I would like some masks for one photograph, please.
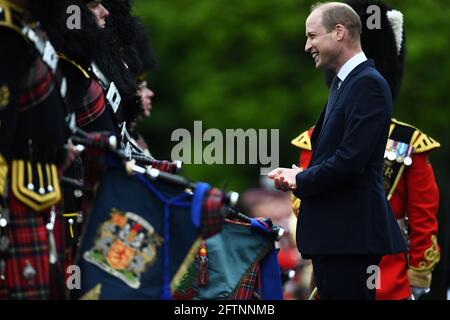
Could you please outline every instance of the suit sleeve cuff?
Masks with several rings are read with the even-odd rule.
[[[306,172],[302,171],[296,174],[296,190],[293,191],[293,193],[297,198],[302,199],[302,195],[304,198],[304,192],[300,191],[303,186],[303,178]]]

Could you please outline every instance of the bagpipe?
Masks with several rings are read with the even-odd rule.
[[[101,155],[104,167],[89,212],[84,216],[82,236],[75,261],[81,272],[80,288],[71,290],[72,298],[81,299],[281,299],[281,278],[276,253],[275,243],[282,235],[284,230],[272,224],[270,220],[251,218],[241,213],[236,207],[239,196],[237,192],[219,190],[203,182],[193,182],[179,175],[180,163],[156,160],[133,146],[127,150],[119,147],[115,137],[87,133],[75,128],[72,141],[84,148],[98,150],[93,154]]]

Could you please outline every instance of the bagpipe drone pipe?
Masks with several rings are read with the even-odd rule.
[[[276,255],[275,242],[283,231],[266,219],[252,219],[239,212],[235,207],[239,195],[234,192],[225,192],[202,182],[194,183],[179,175],[157,169],[158,164],[166,169],[167,165],[150,158],[146,165],[138,164],[135,159],[131,159],[121,150],[115,149],[114,139],[105,138],[92,141],[85,136],[73,142],[99,147],[102,143],[110,152],[104,153],[106,166],[95,194],[92,206],[85,222],[76,261],[81,271],[81,288],[72,290],[72,297],[76,299],[275,299],[281,299],[281,277]]]

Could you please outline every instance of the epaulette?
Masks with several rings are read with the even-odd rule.
[[[299,148],[310,151],[312,150],[311,141],[309,133],[311,129],[305,131],[291,141],[291,144]]]
[[[414,142],[413,141],[414,153],[421,153],[434,149],[438,148],[441,146],[439,142],[419,131],[417,132],[419,132],[418,136]]]
[[[441,147],[440,143],[425,134],[417,128],[409,124],[399,121],[395,119],[392,119],[390,133],[391,134],[395,126],[404,127],[410,130],[414,130],[414,132],[411,139],[411,143],[414,148],[414,153],[421,153],[435,149]]]
[[[90,79],[91,77],[89,73],[80,65],[63,54],[62,53],[58,53],[58,57],[62,60],[63,60],[70,64],[76,68],[82,73],[85,78]]]
[[[28,43],[28,40],[23,33],[21,28],[20,17],[23,17],[25,13],[24,9],[8,1],[0,0],[0,27],[5,27],[13,30],[17,32],[25,38]]]

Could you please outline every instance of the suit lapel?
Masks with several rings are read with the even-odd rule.
[[[336,97],[335,98],[331,107],[332,108],[326,120],[324,122],[324,117],[325,113],[326,105],[321,114],[314,130],[311,138],[311,142],[313,147],[313,151],[312,158],[313,159],[316,148],[314,148],[318,143],[322,134],[323,130],[335,108],[334,107],[338,100],[346,85],[350,82],[352,78],[363,70],[368,67],[374,66],[374,63],[372,59],[368,59],[368,60],[360,64],[352,70],[349,74],[341,84]],[[316,132],[316,128],[320,129],[315,137]]]
[[[336,96],[331,107],[332,108],[326,120],[323,125],[323,127],[324,127],[330,118],[330,115],[334,112],[335,108],[334,107],[339,99],[340,96],[344,90],[345,86],[350,82],[352,78],[366,68],[374,65],[372,60],[370,59],[360,64],[352,70],[341,84]]]
[[[321,130],[323,126],[323,122],[326,110],[326,103],[319,118],[317,121],[315,126],[311,137],[312,157],[313,159],[316,148],[315,147],[317,143],[322,130]]]

